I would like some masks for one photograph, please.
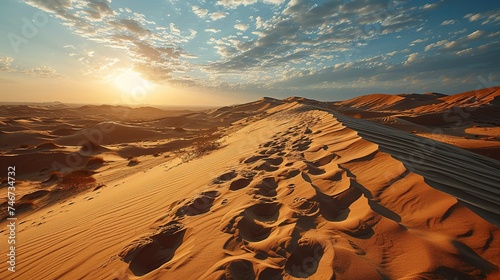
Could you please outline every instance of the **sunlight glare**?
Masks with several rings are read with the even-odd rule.
[[[114,77],[113,81],[115,86],[123,92],[130,94],[139,93],[143,93],[147,92],[153,88],[153,84],[146,79],[142,78],[140,74],[130,69],[128,69]]]

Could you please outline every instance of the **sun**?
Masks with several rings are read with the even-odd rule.
[[[118,74],[113,78],[113,82],[116,87],[121,91],[125,93],[132,94],[143,94],[149,92],[153,88],[153,84],[149,81],[145,79],[138,73],[131,69],[127,69]]]

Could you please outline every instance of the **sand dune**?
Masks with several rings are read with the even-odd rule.
[[[45,142],[52,139],[47,133],[37,131],[23,130],[24,131],[8,132],[3,132],[0,136],[0,149],[6,150],[16,148],[26,148],[29,146],[35,146]]]
[[[356,120],[338,115],[339,119],[346,125],[356,130],[361,137],[379,145],[381,149],[402,162],[413,172],[423,176],[428,184],[435,188],[453,195],[462,201],[478,207],[477,211],[484,213],[483,217],[488,218],[493,223],[500,227],[500,211],[497,207],[500,203],[499,191],[497,185],[499,177],[496,173],[500,167],[498,161],[467,152],[453,146],[425,139],[409,134],[402,134],[398,131],[387,127],[360,120]],[[478,173],[483,174],[479,178]]]
[[[220,135],[220,148],[183,161],[176,157],[141,157],[141,163],[131,168],[116,155],[91,175],[104,187],[92,189],[41,209],[23,214],[18,231],[20,244],[17,252],[20,264],[15,279],[349,279],[497,279],[500,275],[500,218],[499,161],[383,125],[347,116],[333,109],[340,106],[298,98],[279,100],[265,98],[255,102],[214,110],[193,117],[207,116],[224,134]],[[138,133],[138,127],[126,126],[118,128],[134,134]],[[12,275],[2,269],[0,279],[12,279]],[[41,190],[31,195],[36,199],[46,194]]]
[[[141,127],[138,126],[128,125],[112,122],[101,122],[95,126],[81,130],[71,135],[59,137],[54,141],[58,144],[77,146],[82,145],[83,142],[88,141],[104,145],[133,142],[144,140],[158,139],[162,138],[162,133]]]
[[[368,95],[354,98],[349,100],[338,102],[338,106],[339,105],[347,107],[362,108],[366,109],[367,108],[374,109],[389,108],[394,105],[404,100],[406,98],[399,96],[395,95],[381,94],[371,94],[373,95]]]
[[[366,95],[343,101],[333,102],[337,106],[344,107],[348,109],[354,108],[363,109],[371,111],[384,111],[397,110],[401,111],[410,110],[414,113],[442,112],[457,107],[476,107],[493,105],[496,106],[500,105],[499,101],[500,87],[493,87],[466,92],[449,96],[437,93],[417,94],[402,94],[398,95],[380,94],[374,94]]]
[[[500,159],[500,144],[497,131],[489,128],[500,126],[500,87],[493,87],[466,92],[448,96],[434,93],[424,94],[376,95],[367,95],[344,101],[334,102],[330,106],[322,105],[326,107],[336,109],[344,115],[357,118],[364,119],[390,126],[408,132],[417,133],[422,136],[432,139],[455,145],[461,148],[496,159]],[[473,133],[480,130],[484,130],[482,134]],[[477,139],[482,141],[467,141],[467,139]],[[466,140],[457,141],[456,138],[462,138]]]

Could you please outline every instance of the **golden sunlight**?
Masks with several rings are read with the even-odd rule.
[[[115,76],[111,78],[115,86],[123,92],[130,94],[143,94],[149,92],[153,87],[153,83],[143,78],[140,74],[136,72],[131,69],[126,69],[120,73]]]

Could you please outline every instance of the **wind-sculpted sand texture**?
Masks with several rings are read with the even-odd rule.
[[[339,115],[339,119],[347,126],[356,130],[360,136],[379,145],[382,150],[390,154],[405,164],[406,168],[424,177],[427,183],[437,189],[453,195],[466,203],[485,218],[500,227],[500,190],[498,186],[500,163],[496,160],[488,158],[442,143],[426,139],[410,134],[403,134],[392,128]]]
[[[211,117],[235,117],[220,139],[221,145],[218,149],[187,161],[157,157],[151,167],[110,181],[107,186],[24,215],[17,235],[22,242],[18,250],[20,265],[15,279],[345,279],[496,279],[500,277],[499,189],[496,183],[500,181],[498,161],[384,126],[346,116],[330,109],[327,104],[293,98],[283,101],[268,99],[208,112]],[[11,275],[1,270],[0,279],[10,279]],[[124,164],[114,168],[131,170]],[[250,114],[250,110],[258,110],[260,114]]]
[[[330,103],[331,107],[348,116],[364,119],[379,123],[421,136],[449,144],[495,159],[500,161],[500,135],[498,131],[500,124],[500,87],[491,87],[448,96],[437,93],[392,95],[386,94],[374,94],[362,96],[347,100]]]

